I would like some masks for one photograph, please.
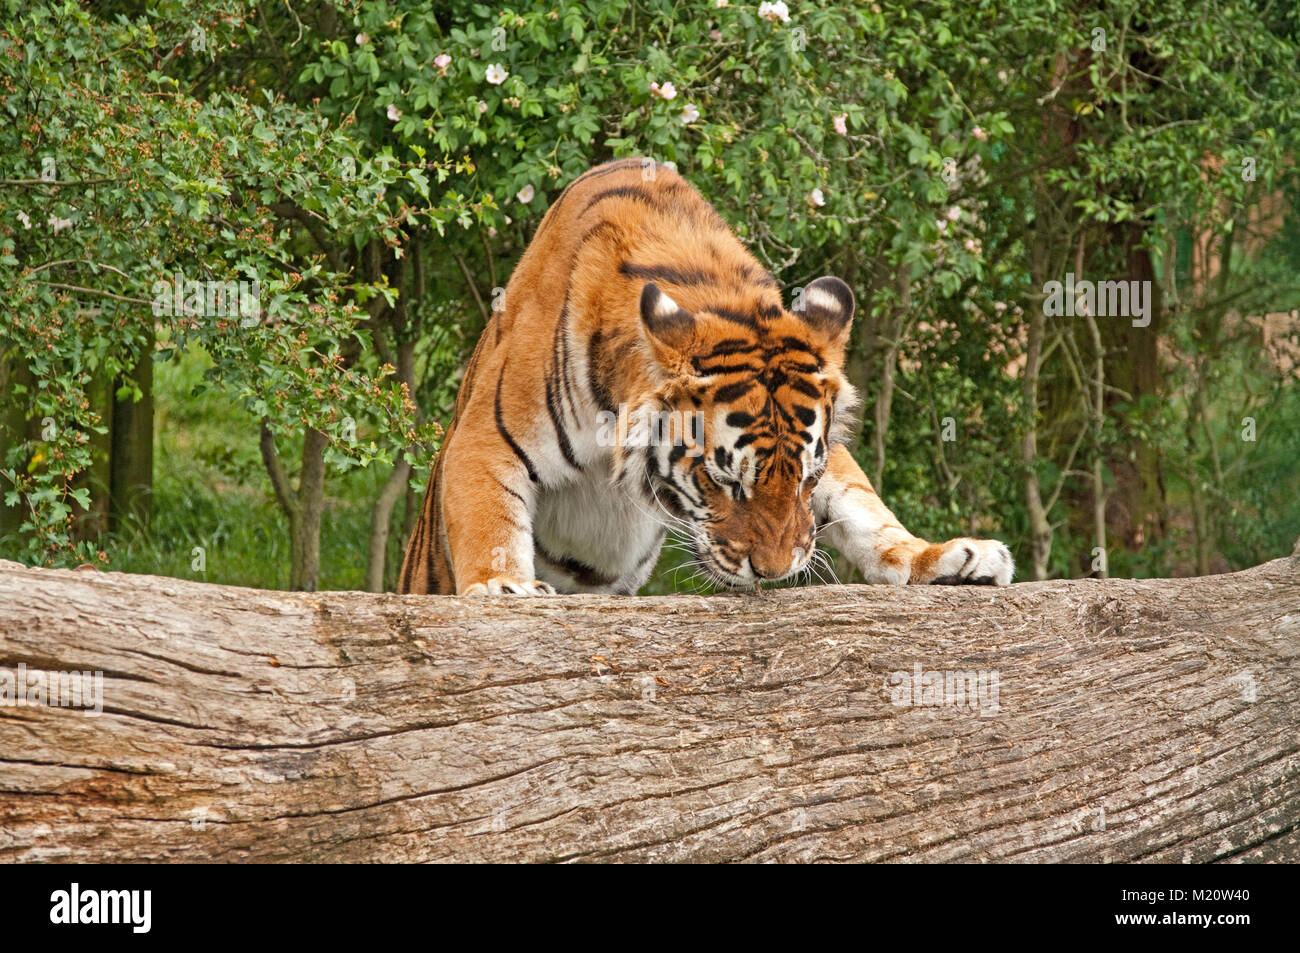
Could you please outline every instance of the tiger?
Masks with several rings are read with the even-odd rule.
[[[820,277],[796,292],[787,310],[779,283],[743,245],[712,205],[673,168],[648,159],[630,158],[600,164],[576,178],[550,206],[518,262],[472,353],[405,552],[398,585],[399,593],[474,596],[547,596],[559,593],[636,594],[652,575],[668,533],[682,540],[700,571],[721,589],[756,589],[808,570],[819,542],[828,542],[871,583],[1007,585],[1015,572],[1010,550],[1000,541],[962,537],[938,543],[915,537],[882,502],[849,450],[857,396],[843,370],[856,302],[849,285],[837,277]]]

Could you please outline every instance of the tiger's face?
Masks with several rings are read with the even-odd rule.
[[[753,329],[703,310],[687,312],[649,283],[642,295],[643,320],[657,343],[656,359],[675,373],[656,396],[660,438],[646,448],[645,486],[667,516],[669,524],[689,538],[696,561],[714,580],[732,587],[783,579],[806,568],[815,551],[816,529],[811,495],[826,468],[832,443],[842,435],[837,422],[853,395],[839,368],[854,305],[851,290],[839,279],[823,278],[804,289],[802,308],[756,321]]]

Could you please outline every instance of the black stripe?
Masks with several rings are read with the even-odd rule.
[[[633,167],[642,163],[641,158],[626,158],[608,162],[587,171],[579,176],[566,187],[548,211],[547,215],[537,233],[539,235],[549,222],[558,216],[558,209],[578,184],[593,178],[597,178]]]
[[[608,587],[614,585],[618,580],[614,577],[607,576],[596,569],[572,557],[564,556],[555,556],[535,541],[535,546],[538,554],[557,568],[570,574],[580,585],[596,587]]]
[[[709,306],[702,309],[703,310],[716,315],[721,318],[744,326],[750,328],[756,328],[756,322],[753,317],[742,312],[733,309],[716,306]]]
[[[719,277],[697,269],[683,269],[667,265],[640,265],[624,261],[619,264],[619,271],[626,276],[674,284],[683,287],[689,287],[701,285],[714,285],[719,281]]]
[[[705,360],[720,356],[751,352],[758,349],[758,345],[750,339],[729,338],[718,342],[707,355],[703,355],[700,359]]]
[[[574,386],[571,381],[571,359],[569,353],[569,343],[567,329],[569,313],[569,301],[567,293],[565,298],[557,324],[557,335],[560,345],[560,364],[564,398],[566,399],[571,412],[576,419],[578,408],[574,391]]]
[[[620,233],[620,228],[613,222],[607,220],[599,223],[586,230],[583,235],[578,244],[578,252],[587,243],[596,237],[597,233],[607,230]],[[577,251],[576,250],[574,256],[576,262]],[[572,266],[569,271],[572,272]]]
[[[570,188],[575,185],[590,179],[601,177],[623,170],[641,166],[644,162],[644,157],[625,157],[621,159],[611,160],[595,167],[582,174],[570,184]]]
[[[747,262],[743,267],[746,278],[749,282],[774,289],[780,289],[780,283],[766,270]]]
[[[494,415],[496,428],[509,447],[524,465],[531,481],[535,483],[538,482],[538,474],[530,459],[506,428],[503,420],[501,404],[501,391],[506,369],[503,364],[503,369],[498,381],[495,397]]]
[[[715,392],[714,397],[715,402],[727,403],[737,399],[744,395],[758,384],[755,380],[747,379],[723,386]]]
[[[654,196],[650,195],[646,190],[636,186],[616,186],[597,193],[590,199],[584,209],[584,213],[600,202],[613,198],[624,198],[633,199],[654,208],[658,208],[659,204]]]
[[[792,378],[785,381],[786,385],[808,397],[818,400],[823,396],[819,391],[816,386],[811,383],[799,378]]]
[[[558,388],[555,383],[556,366],[553,366],[545,382],[547,410],[556,433],[557,440],[562,454],[567,463],[575,469],[581,471],[582,469],[575,456],[562,419]]]
[[[715,376],[725,374],[744,372],[756,375],[763,370],[763,365],[759,363],[735,363],[721,364],[709,367],[704,367],[699,359],[692,359],[693,368],[698,376]]]
[[[498,478],[494,474],[490,474],[497,485],[524,504],[526,510],[528,506],[527,500],[522,495],[505,484]]]
[[[614,413],[614,400],[601,378],[600,358],[604,335],[598,327],[592,334],[588,342],[588,385],[591,391],[593,399],[599,410],[610,413]]]

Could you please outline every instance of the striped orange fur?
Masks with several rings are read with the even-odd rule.
[[[596,167],[575,180],[551,206],[509,280],[503,301],[473,351],[403,564],[398,591],[413,593],[546,594],[558,591],[635,593],[650,575],[667,532],[677,530],[711,578],[736,587],[788,576],[807,568],[820,534],[853,560],[871,582],[1009,582],[1011,556],[1000,542],[960,539],[932,545],[909,534],[881,502],[843,444],[854,393],[841,371],[854,308],[852,291],[837,278],[821,278],[799,291],[787,310],[777,281],[747,252],[714,209],[678,173],[648,160],[625,158]]]

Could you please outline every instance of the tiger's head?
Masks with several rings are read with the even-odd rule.
[[[841,371],[855,303],[850,287],[838,278],[824,277],[807,285],[786,310],[775,291],[747,311],[706,302],[688,311],[651,282],[644,286],[640,299],[641,318],[659,375],[658,387],[632,413],[652,439],[645,440],[636,465],[644,492],[657,504],[671,526],[688,537],[697,562],[716,582],[735,587],[785,578],[806,568],[815,551],[816,529],[811,497],[827,465],[831,446],[848,438],[844,422],[857,396]]]

